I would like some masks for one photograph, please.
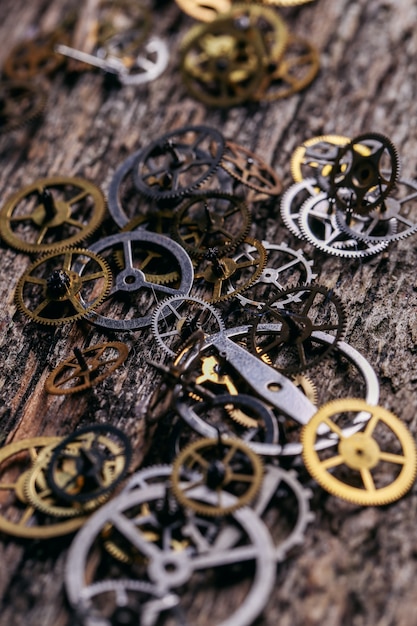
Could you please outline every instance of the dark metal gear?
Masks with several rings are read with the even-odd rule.
[[[4,133],[17,128],[33,120],[42,114],[46,103],[46,95],[43,86],[39,84],[35,85],[29,82],[19,81],[5,81],[0,83],[0,134]]]
[[[219,131],[211,127],[200,125],[183,127],[161,136],[152,142],[138,154],[132,166],[134,181],[139,192],[158,201],[179,199],[183,196],[192,192],[213,174],[220,162],[224,151],[225,140]]]
[[[337,347],[337,343],[343,339],[346,326],[346,316],[344,306],[338,297],[330,290],[323,286],[298,287],[284,291],[264,305],[254,320],[247,338],[250,351],[261,359],[266,353],[271,360],[273,367],[285,374],[293,374],[307,369],[313,366],[323,359]],[[328,333],[334,339],[328,345],[324,346],[314,337],[315,331],[322,331]],[[296,294],[300,297],[297,301],[288,301],[288,294]],[[262,324],[262,331],[258,328]]]

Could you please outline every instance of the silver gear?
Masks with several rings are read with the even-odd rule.
[[[303,239],[303,235],[298,224],[299,213],[302,206],[306,200],[316,197],[320,191],[317,187],[317,180],[314,178],[307,178],[302,181],[291,185],[283,196],[281,200],[280,210],[282,219],[289,230],[293,234],[298,238]]]
[[[190,333],[201,326],[205,334],[221,332],[225,329],[224,323],[219,311],[208,302],[196,297],[179,295],[162,300],[153,313],[151,327],[154,337],[158,345],[167,353],[171,356],[175,356],[183,343],[187,339],[188,335],[187,326]]]
[[[365,258],[379,253],[388,247],[388,242],[381,242],[373,244],[362,241],[343,232],[339,226],[336,219],[336,214],[331,206],[330,200],[326,192],[323,192],[306,201],[300,210],[298,223],[303,236],[314,246],[318,249],[328,254],[345,258]]]

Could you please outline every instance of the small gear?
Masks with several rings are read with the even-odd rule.
[[[225,150],[220,164],[223,169],[229,174],[244,185],[262,194],[274,196],[279,195],[282,191],[282,183],[275,171],[262,159],[254,153],[239,145],[231,141],[226,141]]]
[[[35,119],[42,114],[46,103],[46,96],[42,85],[35,85],[29,82],[19,81],[5,81],[0,83],[0,134],[4,133],[17,128]]]
[[[194,191],[214,173],[219,164],[223,154],[225,141],[221,133],[212,127],[200,125],[182,127],[161,136],[153,141],[145,148],[137,153],[132,164],[129,163],[137,190],[144,195],[157,201],[181,199],[185,195]],[[129,167],[125,163],[125,170]]]
[[[371,210],[383,205],[386,199],[392,191],[399,176],[400,166],[397,150],[389,138],[377,133],[366,133],[353,138],[349,144],[340,148],[330,174],[329,195],[339,208],[362,215],[368,214]],[[369,154],[363,156],[363,146],[369,147]]]
[[[90,388],[103,380],[124,363],[128,355],[129,350],[127,345],[121,342],[107,342],[103,344],[91,346],[81,351],[79,348],[74,349],[74,356],[60,363],[50,374],[45,382],[45,389],[47,393],[58,395],[63,395],[77,393],[86,389]]]
[[[218,191],[208,191],[203,194],[198,194],[183,202],[176,212],[173,227],[173,236],[193,258],[202,258],[211,248],[215,248],[219,254],[227,253],[238,245],[244,238],[249,230],[251,219],[249,210],[245,202],[238,196]]]
[[[75,245],[93,233],[102,222],[106,207],[105,199],[100,189],[90,182],[82,178],[58,176],[38,180],[26,186],[8,198],[0,211],[0,236],[13,248],[30,253],[47,253]]]
[[[214,303],[230,299],[251,286],[259,279],[265,267],[267,260],[267,253],[262,244],[255,239],[247,238],[237,249],[233,256],[218,256],[214,253],[198,264],[195,270],[195,285],[204,288],[208,295],[203,300]]]
[[[336,496],[359,505],[368,506],[375,506],[388,504],[402,497],[413,485],[417,472],[417,454],[414,440],[405,425],[392,413],[383,407],[370,405],[361,399],[347,398],[330,402],[322,406],[302,431],[303,459],[310,474],[324,489]],[[322,424],[330,430],[337,443],[337,450],[330,457],[328,450],[323,457],[314,449],[318,436],[318,429]],[[349,436],[343,434],[340,422],[360,411],[368,413],[369,417],[362,430]]]
[[[211,22],[221,14],[228,13],[232,7],[232,0],[174,0],[181,10],[188,15],[201,22]]]
[[[50,460],[46,469],[46,482],[52,493],[56,498],[67,503],[96,508],[96,505],[101,498],[107,498],[125,476],[129,467],[132,451],[129,439],[121,430],[109,424],[98,424],[79,429],[64,439],[53,449]]]
[[[193,510],[199,515],[216,516],[226,515],[251,502],[258,492],[262,482],[263,466],[259,456],[255,453],[245,444],[238,440],[204,438],[187,446],[177,457],[173,464],[172,479],[172,491],[182,505]],[[201,484],[204,485],[217,494],[218,498],[216,503],[203,502],[188,496],[186,492]],[[237,496],[236,502],[222,506],[221,494],[224,490]],[[183,477],[186,470],[200,473],[199,479],[186,482]]]
[[[346,145],[352,140],[348,137],[340,135],[319,135],[304,141],[293,152],[291,158],[290,166],[292,177],[295,182],[300,182],[306,178],[312,177],[319,178],[327,178],[337,157],[337,147]]]
[[[196,330],[200,328],[207,334],[212,334],[225,330],[224,323],[219,312],[207,302],[199,298],[188,296],[174,296],[162,301],[153,313],[151,326],[156,342],[164,351],[173,356],[180,350],[185,340]]]
[[[68,37],[64,29],[57,29],[50,32],[41,34],[31,39],[25,40],[19,43],[12,49],[4,62],[2,70],[4,75],[11,80],[32,80],[40,75],[45,76],[50,76],[64,63],[65,59],[60,55],[55,52],[55,46],[60,43],[68,43]]]
[[[296,386],[300,388],[313,405],[317,406],[318,402],[318,392],[316,384],[308,376],[301,374],[296,375],[292,376],[292,380]]]
[[[388,242],[380,241],[373,243],[347,233],[339,226],[337,215],[333,210],[327,193],[323,192],[305,202],[301,208],[299,214],[298,222],[300,230],[305,238],[318,249],[325,253],[344,258],[365,258],[379,253],[388,247]],[[367,224],[363,218],[356,221],[357,234],[362,230],[367,231]],[[395,230],[395,223],[387,223],[387,228]]]
[[[109,291],[111,283],[111,273],[106,261],[99,256],[87,250],[81,249],[72,249],[64,251],[51,253],[40,258],[31,265],[20,278],[15,291],[15,299],[18,307],[25,315],[37,322],[49,325],[57,325],[80,319],[86,316],[102,303]],[[84,269],[82,276],[73,269],[75,264]]]
[[[281,58],[276,59],[271,56],[262,81],[253,98],[258,101],[272,102],[281,99],[286,98],[306,88],[314,79],[317,75],[320,67],[320,56],[317,48],[307,40],[291,34]]]
[[[286,290],[266,303],[254,320],[247,337],[249,350],[257,356],[261,356],[266,352],[272,360],[273,367],[286,374],[295,374],[312,367],[324,358],[337,347],[337,343],[343,339],[346,327],[346,316],[345,309],[340,299],[330,290],[323,286],[316,286],[299,287]],[[315,331],[322,331],[328,333],[334,339],[325,348],[314,336]],[[288,295],[295,292],[301,297],[296,301],[288,301]],[[268,323],[268,327],[263,326]]]

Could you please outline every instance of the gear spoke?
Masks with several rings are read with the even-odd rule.
[[[321,462],[321,466],[325,469],[327,470],[332,469],[345,463],[345,458],[341,455],[337,455],[332,457],[331,457],[322,461]]]
[[[360,471],[361,477],[366,491],[371,492],[375,492],[376,490],[374,480],[370,471],[368,468],[361,468]]]

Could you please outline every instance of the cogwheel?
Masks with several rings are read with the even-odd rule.
[[[302,456],[308,472],[323,488],[333,495],[362,506],[376,506],[388,504],[402,497],[413,485],[417,472],[417,452],[413,438],[404,424],[392,413],[380,406],[369,405],[363,400],[355,398],[347,398],[329,402],[321,407],[301,432],[301,440],[303,448]],[[363,429],[349,436],[344,435],[338,421],[347,415],[352,420],[352,414],[362,411],[369,414],[369,420],[363,424]],[[336,448],[321,453],[315,449],[319,436],[317,430],[325,425],[335,438]]]
[[[260,193],[274,196],[279,195],[282,191],[282,183],[273,168],[254,153],[243,147],[231,141],[227,141],[222,159],[220,165],[226,172],[244,185]]]
[[[313,168],[314,172],[328,178],[332,167],[333,162],[337,156],[337,147],[346,145],[352,140],[348,137],[339,135],[322,135],[306,140],[293,151],[290,162],[290,169],[294,182],[300,182],[306,178],[302,170],[302,166]]]
[[[226,515],[253,501],[262,484],[263,468],[261,458],[240,440],[205,438],[189,444],[174,460],[171,480],[173,493],[181,505],[191,509],[199,515],[206,516],[221,516]],[[192,488],[199,484],[204,484],[217,495],[217,505],[193,499],[192,494]],[[222,499],[221,495],[223,491],[236,495],[236,500],[231,504],[222,507]],[[184,479],[184,472],[189,471],[200,473],[199,481],[193,480],[188,484]]]
[[[111,271],[106,261],[99,256],[87,250],[81,248],[64,250],[60,252],[54,252],[43,256],[33,263],[20,278],[15,291],[15,301],[20,311],[37,322],[48,325],[57,325],[83,318],[102,303],[110,290],[111,282]],[[82,276],[71,269],[76,262],[86,270]],[[81,300],[86,304],[81,304]]]
[[[36,85],[36,88],[33,84],[20,81],[5,81],[0,84],[0,134],[16,129],[34,120],[42,114],[46,104],[46,95],[41,85]]]
[[[298,375],[292,376],[292,380],[295,385],[300,388],[313,405],[317,406],[318,400],[318,391],[316,386],[314,382],[309,377],[302,374],[296,374]]]
[[[211,293],[203,300],[213,303],[228,300],[252,286],[259,278],[266,265],[267,259],[267,253],[261,242],[255,239],[247,238],[235,251],[234,256],[223,256],[219,259],[204,259],[196,268],[194,276],[197,286],[202,286]]]
[[[11,195],[0,210],[0,234],[4,241],[13,248],[28,253],[47,253],[56,251],[75,245],[95,232],[103,220],[106,208],[105,198],[99,187],[82,178],[57,176],[37,180]]]

